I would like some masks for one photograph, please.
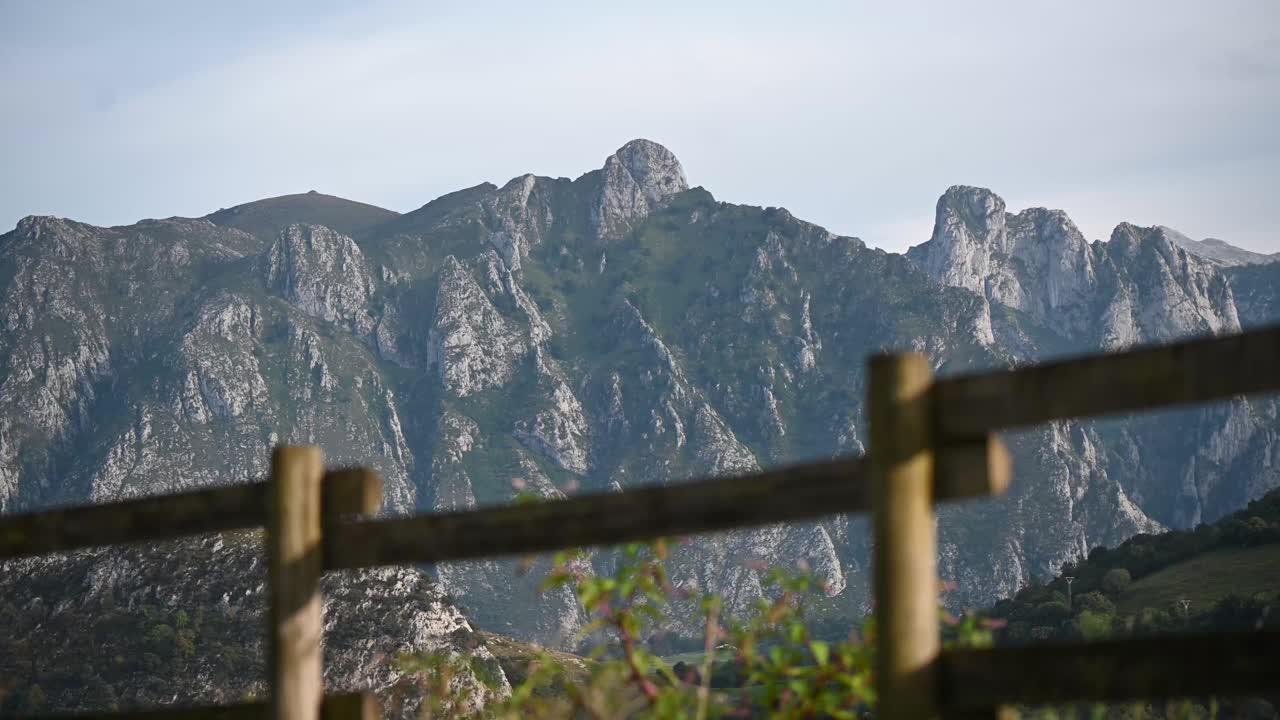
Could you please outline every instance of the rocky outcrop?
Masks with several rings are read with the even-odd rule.
[[[928,242],[910,249],[908,255],[927,273],[945,285],[961,287],[975,293],[986,294],[988,278],[1000,274],[1000,267],[993,265],[993,254],[1009,255],[1005,204],[1002,198],[982,188],[953,186],[939,200],[936,208],[933,234]]]
[[[265,404],[268,391],[254,349],[257,337],[262,329],[254,306],[241,297],[227,295],[203,307],[191,329],[183,336],[180,347],[185,373],[180,403],[174,410],[179,420],[201,424],[220,419],[228,420],[240,417]]]
[[[551,208],[547,194],[539,184],[539,179],[532,175],[524,175],[511,181],[501,189],[486,198],[482,203],[485,214],[485,225],[491,227],[487,238],[500,255],[506,268],[512,271],[519,271],[522,258],[527,256],[531,247],[539,243],[550,228],[555,216]]]
[[[428,363],[436,372],[442,387],[460,398],[488,388],[503,385],[513,376],[517,362],[529,352],[529,344],[518,326],[507,320],[497,309],[466,268],[451,254],[446,258],[438,280],[435,310],[428,340]]]
[[[588,440],[589,427],[583,406],[562,377],[551,376],[549,384],[549,401],[546,408],[538,411],[532,421],[518,421],[514,431],[515,437],[531,450],[550,460],[563,469],[576,474],[586,474],[590,468]]]
[[[938,201],[933,235],[929,241],[908,251],[908,255],[941,284],[967,289],[988,301],[1026,313],[1038,324],[1047,325],[1064,334],[1085,333],[1093,320],[1089,308],[1098,281],[1093,250],[1064,212],[1037,208],[1013,215],[1007,213],[1003,199],[985,189],[957,185],[949,189]],[[985,342],[993,343],[995,331],[980,330]]]
[[[35,496],[46,480],[22,477],[18,468],[25,463],[40,468],[50,461],[48,451],[37,448],[62,440],[87,423],[96,395],[95,384],[110,372],[111,342],[100,274],[105,268],[106,241],[92,227],[52,217],[28,217],[0,242],[4,255],[0,260],[8,280],[3,290],[4,343],[0,348],[0,493],[0,511],[11,507],[28,482],[37,484],[24,491]]]
[[[696,459],[695,471],[699,476],[710,477],[745,473],[760,469],[758,463],[749,449],[740,442],[726,425],[721,417],[708,405],[703,403],[697,410],[694,416],[692,440]]]
[[[643,217],[659,206],[663,200],[689,188],[682,168],[675,155],[661,145],[647,140],[639,139],[629,142],[608,158],[600,175],[598,193],[591,208],[591,224],[598,238],[604,241],[616,240],[637,220]]]
[[[360,248],[351,239],[322,226],[294,224],[284,229],[268,252],[266,258],[267,280],[287,299],[308,315],[330,322],[342,323],[358,336],[368,335],[374,327],[367,306],[373,287],[373,279]]]
[[[1239,330],[1239,322],[1230,289],[1213,264],[1179,247],[1165,227],[1141,228],[1125,223],[1116,228],[1109,242],[1089,244],[1063,211],[1034,208],[1013,215],[1006,212],[1004,201],[987,189],[962,186],[951,187],[938,202],[933,235],[929,241],[909,249],[908,256],[942,285],[964,288],[985,298],[988,302],[1026,314],[1035,325],[1046,327],[1069,341],[1115,349],[1145,342],[1159,342],[1186,335]],[[990,338],[1007,337],[1017,332],[998,314]]]
[[[1223,271],[1231,287],[1241,325],[1245,327],[1260,327],[1275,323],[1280,314],[1280,262],[1228,268]]]
[[[1134,333],[1127,337],[1115,326],[1109,326],[1121,346],[1143,341],[1160,341],[1182,336],[1239,332],[1240,324],[1231,288],[1224,277],[1210,264],[1187,252],[1175,243],[1163,227],[1141,228],[1123,222],[1114,231],[1109,242],[1103,248],[1112,274],[1108,289],[1114,289],[1113,298],[1119,298],[1124,309],[1106,308],[1110,316],[1121,316],[1119,327]]]

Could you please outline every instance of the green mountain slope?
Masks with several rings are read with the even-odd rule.
[[[1187,530],[1137,536],[1113,549],[1097,547],[1078,563],[1065,565],[1061,574],[1046,583],[1035,583],[994,606],[991,615],[1009,621],[999,640],[1013,643],[1047,639],[1092,639],[1119,634],[1240,629],[1265,626],[1280,627],[1280,489],[1252,502],[1240,511],[1218,521]]]
[[[1138,614],[1145,608],[1166,608],[1179,606],[1183,598],[1189,602],[1188,613],[1195,613],[1210,609],[1228,596],[1252,597],[1259,593],[1280,593],[1280,542],[1253,547],[1224,549],[1207,552],[1171,566],[1135,581],[1118,599],[1116,606],[1120,613]]]
[[[217,225],[241,230],[269,242],[288,226],[295,223],[322,225],[349,237],[359,238],[378,225],[399,217],[399,213],[372,205],[320,193],[314,191],[269,198],[219,210],[204,217]]]

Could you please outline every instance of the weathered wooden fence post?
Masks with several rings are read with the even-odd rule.
[[[935,669],[940,643],[933,479],[935,459],[929,389],[933,375],[926,357],[915,353],[872,357],[869,368],[870,455],[873,501],[874,553],[874,589],[877,643],[878,716],[889,720],[934,718],[938,716]]]
[[[272,715],[277,720],[319,720],[323,695],[323,670],[321,648],[323,629],[322,609],[319,585],[323,570],[322,545],[322,484],[324,473],[324,457],[321,449],[313,446],[284,446],[276,448],[273,454],[270,482],[266,539],[267,544],[269,601],[268,662]]]

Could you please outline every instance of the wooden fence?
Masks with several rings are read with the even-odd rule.
[[[1011,473],[1009,455],[993,432],[1060,419],[1152,409],[1280,390],[1280,328],[934,381],[927,359],[918,354],[880,355],[870,361],[868,456],[612,494],[586,494],[558,501],[389,519],[360,519],[377,511],[382,496],[378,477],[365,469],[324,472],[322,451],[313,447],[276,448],[269,481],[57,511],[0,517],[0,560],[101,545],[265,526],[269,569],[269,703],[213,708],[162,709],[110,715],[115,718],[372,718],[378,710],[369,694],[324,695],[322,684],[319,580],[323,571],[530,553],[811,519],[836,513],[873,512],[874,594],[880,641],[878,656],[879,716],[887,718],[992,715],[1007,705],[1248,694],[1280,690],[1280,634],[1268,632],[942,651],[937,606],[935,503],[996,494],[1007,488]]]

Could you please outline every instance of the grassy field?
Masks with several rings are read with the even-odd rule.
[[[1192,614],[1208,610],[1220,599],[1232,594],[1247,597],[1259,592],[1280,592],[1280,544],[1213,551],[1164,569],[1134,582],[1119,599],[1118,610],[1123,613],[1136,613],[1145,607],[1165,609],[1175,606],[1181,597],[1191,601],[1189,610]]]

